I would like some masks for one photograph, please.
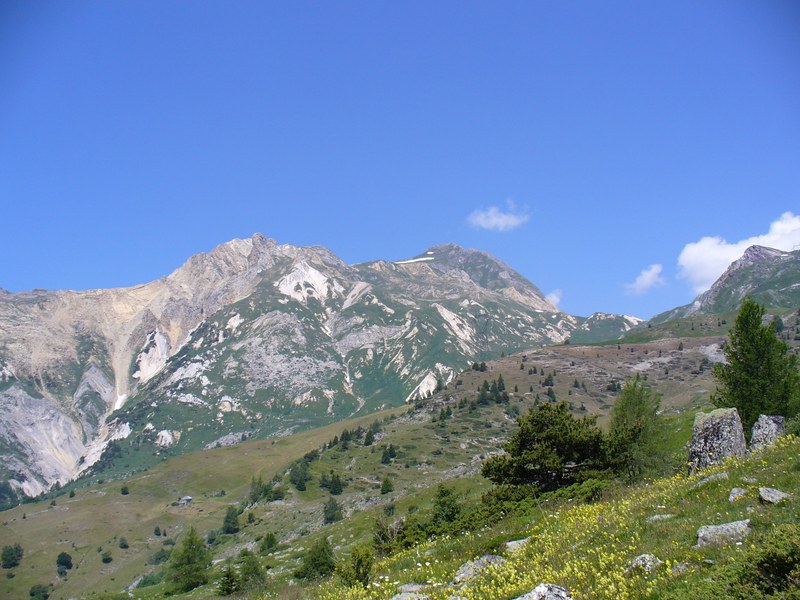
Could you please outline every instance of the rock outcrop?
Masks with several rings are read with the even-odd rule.
[[[750,450],[755,451],[770,445],[778,438],[785,434],[785,419],[781,416],[774,416],[760,415],[752,429],[750,444]]]
[[[750,519],[717,525],[709,525],[698,528],[698,536],[697,547],[702,547],[712,545],[721,545],[726,543],[737,542],[742,540],[748,536],[750,532],[749,524]]]
[[[453,583],[457,585],[463,584],[477,576],[482,571],[493,565],[501,565],[507,560],[499,555],[494,555],[488,554],[472,561],[469,561],[461,565],[454,577]]]
[[[708,466],[717,463],[730,456],[744,456],[746,452],[746,444],[741,420],[735,408],[721,408],[708,413],[698,413],[695,418],[689,456],[690,471],[695,472]]]

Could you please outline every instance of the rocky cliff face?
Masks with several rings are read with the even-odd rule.
[[[115,438],[130,446],[179,451],[260,435],[272,435],[427,395],[474,359],[568,339],[572,335],[591,340],[594,323],[602,324],[602,336],[615,337],[632,326],[630,318],[594,315],[591,321],[558,312],[531,283],[491,255],[450,245],[433,247],[417,257],[397,262],[380,261],[350,266],[322,247],[299,248],[257,236],[224,244],[207,254],[198,254],[166,278],[137,287],[109,290],[0,293],[0,455],[4,459],[0,477],[30,495],[92,469]]]

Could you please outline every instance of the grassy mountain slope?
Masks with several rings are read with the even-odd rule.
[[[54,583],[54,598],[77,596],[83,593],[122,590],[144,574],[158,572],[159,566],[146,564],[163,546],[164,538],[152,535],[156,524],[168,531],[169,538],[177,538],[192,524],[204,535],[221,526],[226,509],[246,497],[252,475],[261,475],[266,482],[280,474],[288,491],[285,500],[260,503],[251,508],[256,522],[245,525],[247,510],[242,516],[243,530],[235,536],[219,536],[213,551],[218,560],[235,556],[245,545],[254,545],[266,532],[274,532],[280,541],[278,551],[263,560],[272,567],[272,586],[283,594],[306,588],[289,585],[291,574],[308,545],[322,535],[331,536],[341,555],[357,542],[369,540],[374,521],[392,503],[396,516],[429,509],[435,485],[444,480],[461,491],[464,500],[475,499],[488,485],[477,473],[483,459],[497,450],[516,425],[513,417],[547,396],[547,376],[552,376],[554,394],[570,403],[578,414],[605,414],[612,404],[615,393],[607,388],[612,381],[622,381],[636,371],[647,374],[649,382],[664,394],[664,408],[675,416],[677,447],[688,439],[689,425],[680,417],[688,407],[702,406],[713,386],[704,363],[718,351],[718,340],[687,339],[681,352],[676,339],[641,345],[586,347],[568,345],[540,349],[490,362],[486,372],[467,370],[440,393],[415,408],[373,415],[285,437],[241,443],[233,447],[205,450],[175,457],[132,449],[122,460],[134,460],[139,453],[159,463],[142,472],[103,483],[114,470],[74,484],[75,497],[70,499],[65,488],[51,507],[48,499],[5,511],[0,536],[4,544],[20,542],[27,552],[13,579],[0,579],[0,591],[14,597],[23,596],[34,583]],[[360,442],[327,450],[311,466],[312,479],[303,493],[286,484],[285,469],[312,449],[320,448],[345,428],[365,427],[391,414],[399,415],[383,424],[374,445],[366,447]],[[346,520],[324,526],[321,507],[330,495],[319,487],[319,476],[332,469],[348,483],[339,500]],[[493,380],[502,374],[511,397],[509,403],[469,408],[483,380]],[[55,574],[55,557],[62,549],[71,553],[78,567],[63,582]],[[381,463],[381,448],[389,444],[397,448],[397,457],[387,465]],[[164,592],[163,584],[136,590],[137,597],[157,597]],[[188,494],[196,499],[190,508],[170,506],[178,497]],[[379,493],[383,476],[391,477],[395,490],[386,496]],[[103,565],[98,547],[112,552],[113,562]],[[449,407],[453,415],[443,422],[431,420]],[[193,597],[212,596],[212,586],[194,592]],[[120,536],[125,536],[131,548],[118,549]],[[119,493],[124,484],[129,488],[129,495]]]

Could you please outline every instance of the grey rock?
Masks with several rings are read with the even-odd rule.
[[[734,487],[730,492],[728,498],[729,502],[734,502],[746,496],[748,492],[746,488]]]
[[[515,600],[573,600],[567,589],[553,584],[543,583],[536,586],[534,590],[516,598]]]
[[[730,456],[744,456],[746,451],[746,444],[741,420],[735,408],[721,408],[708,413],[700,413],[696,415],[693,428],[693,432],[689,455],[690,471],[694,472],[719,462]]]
[[[767,487],[759,487],[759,499],[762,503],[769,504],[777,504],[789,499],[791,496],[788,494],[773,488]]]
[[[757,482],[756,478],[750,477],[742,477],[741,480],[744,483],[751,485],[755,485]]]
[[[727,480],[730,478],[727,472],[720,472],[707,477],[702,479],[692,486],[689,490],[694,490],[716,481]]]
[[[749,524],[750,519],[732,522],[719,525],[709,525],[698,528],[698,536],[697,547],[702,547],[712,545],[719,545],[731,542],[737,542],[742,540],[748,536],[750,532]]]
[[[460,567],[455,575],[453,580],[455,584],[462,584],[477,576],[483,570],[493,565],[501,565],[507,560],[499,555],[485,555],[475,560],[466,562]]]
[[[663,562],[654,555],[652,554],[643,554],[634,558],[626,572],[636,569],[640,569],[648,573],[652,572],[658,568]]]
[[[647,522],[654,522],[671,519],[675,517],[676,515],[668,513],[663,514],[659,514],[653,515],[647,518]]]
[[[686,573],[689,569],[689,564],[682,562],[680,562],[673,565],[671,569],[672,576],[680,575]]]
[[[429,600],[429,596],[422,594],[407,592],[404,592],[393,595],[390,600]]]
[[[526,538],[517,540],[509,541],[504,544],[504,550],[509,554],[513,554],[520,551],[527,544],[531,537]]]
[[[409,583],[398,586],[396,591],[399,593],[418,593],[423,592],[430,587],[428,584]]]
[[[756,451],[771,445],[775,440],[785,434],[785,421],[783,416],[774,416],[760,415],[752,429],[750,450]]]

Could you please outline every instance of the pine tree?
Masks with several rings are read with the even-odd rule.
[[[321,577],[326,577],[333,573],[335,568],[335,560],[333,550],[327,538],[323,537],[313,545],[303,557],[300,567],[294,573],[295,577],[303,579],[315,579]]]
[[[344,488],[344,484],[341,479],[339,475],[334,473],[330,479],[329,486],[329,490],[332,495],[340,495]]]
[[[192,526],[179,545],[172,553],[167,571],[167,579],[174,591],[181,592],[189,591],[208,582],[208,572],[211,565],[211,557],[196,529]]]
[[[655,448],[656,435],[660,422],[658,414],[660,403],[660,396],[654,393],[637,374],[635,378],[626,382],[612,409],[607,446],[609,462],[615,471],[625,475],[629,482],[639,479],[647,468],[656,462],[658,458]]]
[[[711,399],[717,407],[732,407],[737,408],[747,436],[760,414],[794,416],[800,412],[800,372],[797,356],[789,353],[787,345],[776,334],[773,324],[763,325],[764,308],[748,297],[744,299],[724,350],[727,362],[713,365],[713,371],[718,383],[718,389]]]
[[[227,596],[236,593],[240,588],[237,574],[234,568],[230,565],[226,565],[223,570],[218,586],[218,593],[222,596]]]
[[[485,462],[481,474],[497,484],[522,485],[535,484],[545,490],[557,488],[573,482],[583,471],[602,467],[602,432],[595,426],[595,418],[574,418],[565,402],[555,404],[543,404],[531,410],[529,414],[518,418],[519,428],[503,446],[506,454],[492,457]]]
[[[388,475],[383,479],[381,486],[380,493],[384,495],[392,492],[394,488],[391,480]]]
[[[4,546],[2,549],[2,568],[9,569],[13,568],[19,565],[23,557],[23,548],[18,542],[12,546]]]
[[[263,586],[266,580],[266,576],[265,571],[258,557],[250,551],[246,549],[240,553],[239,566],[239,572],[240,584],[242,589],[255,589]]]
[[[341,508],[337,501],[331,496],[330,498],[323,507],[324,524],[329,524],[341,520],[342,518]]]
[[[239,531],[238,511],[234,506],[229,506],[225,515],[222,527],[222,532],[226,534],[233,534]]]

